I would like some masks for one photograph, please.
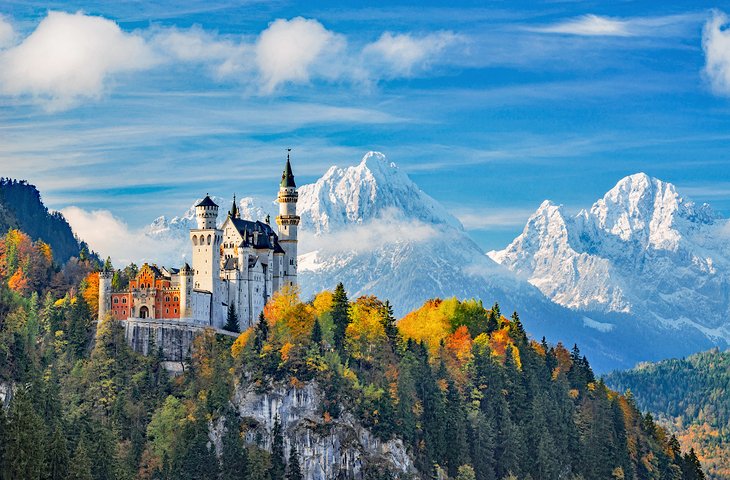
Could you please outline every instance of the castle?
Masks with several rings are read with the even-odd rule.
[[[222,328],[226,322],[229,307],[234,307],[242,330],[254,324],[271,295],[285,286],[294,286],[297,282],[297,231],[300,220],[296,210],[298,195],[288,155],[282,176],[278,196],[279,214],[276,218],[278,233],[266,222],[241,219],[234,198],[232,207],[221,227],[217,227],[218,207],[208,195],[195,206],[197,226],[189,232],[192,251],[192,267],[186,263],[181,269],[170,269],[144,264],[125,291],[112,291],[113,271],[102,271],[99,275],[99,320],[109,315],[128,324],[153,323]]]

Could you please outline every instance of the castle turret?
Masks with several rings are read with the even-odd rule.
[[[279,207],[279,214],[276,219],[278,227],[279,244],[285,252],[284,256],[283,279],[282,285],[296,285],[297,281],[297,232],[300,219],[297,215],[296,206],[298,199],[298,195],[290,162],[290,157],[288,152],[286,165],[282,175],[278,197]]]
[[[193,289],[211,293],[211,323],[216,326],[223,321],[222,315],[219,311],[221,303],[219,298],[220,290],[220,248],[222,240],[222,233],[216,226],[218,207],[208,195],[196,207],[196,215],[198,228],[190,230],[190,236],[193,252],[192,257]]]
[[[179,313],[180,319],[185,319],[193,316],[192,305],[192,297],[194,276],[193,271],[189,265],[186,262],[185,264],[179,273]]]
[[[114,273],[114,271],[105,269],[99,272],[99,288],[98,311],[98,321],[100,322],[104,320],[104,318],[111,309],[111,298],[112,280]]]

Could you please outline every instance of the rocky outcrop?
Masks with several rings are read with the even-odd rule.
[[[292,444],[296,445],[301,461],[301,468],[306,480],[326,480],[342,478],[363,479],[366,473],[382,472],[368,478],[382,478],[384,472],[388,472],[395,478],[418,478],[413,462],[401,440],[395,439],[384,441],[377,438],[350,414],[346,412],[336,419],[325,420],[321,414],[322,394],[316,382],[309,382],[300,388],[284,385],[274,385],[262,392],[259,387],[251,385],[237,387],[232,401],[245,428],[247,443],[257,443],[263,448],[270,449],[274,424],[279,417],[284,435],[285,451],[287,458]],[[213,443],[219,443],[215,438],[223,433],[220,428],[212,429]]]

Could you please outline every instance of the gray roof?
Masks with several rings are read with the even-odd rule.
[[[206,197],[200,202],[195,206],[197,207],[215,207],[217,208],[218,206],[207,194]]]

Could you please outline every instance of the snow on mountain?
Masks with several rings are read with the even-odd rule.
[[[546,200],[530,218],[522,233],[504,250],[489,252],[491,258],[529,281],[555,302],[570,308],[604,313],[621,312],[635,316],[649,328],[652,324],[662,328],[696,329],[713,341],[726,342],[730,340],[730,243],[724,231],[730,224],[716,216],[707,204],[698,205],[680,196],[674,185],[639,173],[622,179],[588,210],[581,210],[577,215],[568,216],[562,208]]]

